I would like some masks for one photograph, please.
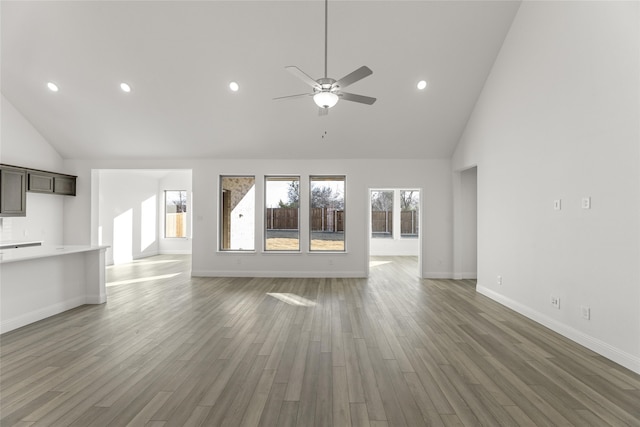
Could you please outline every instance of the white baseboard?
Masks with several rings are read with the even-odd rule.
[[[85,304],[102,304],[107,302],[106,294],[101,294],[103,295],[87,295],[86,297]]]
[[[55,304],[22,314],[13,318],[5,320],[0,323],[0,333],[5,333],[49,317],[82,305],[86,303],[86,296],[81,296]]]
[[[479,284],[475,287],[477,292],[529,318],[591,350],[635,372],[640,374],[640,358],[626,352],[574,328],[549,317],[518,302],[504,296]]]
[[[133,257],[133,260],[137,260],[144,259],[149,257],[159,255],[160,253],[156,250],[152,250],[154,251],[147,251],[135,254]]]
[[[162,250],[158,253],[161,255],[191,255],[193,251],[189,250]]]
[[[452,272],[426,272],[422,275],[424,279],[451,279],[454,277]]]
[[[475,272],[465,272],[459,273],[459,272],[454,274],[453,279],[456,280],[477,280],[477,273]]]
[[[191,276],[196,277],[257,277],[276,278],[280,277],[285,278],[362,278],[366,277],[363,271],[282,271],[219,271],[197,270],[192,270]]]

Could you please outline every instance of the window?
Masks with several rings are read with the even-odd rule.
[[[401,238],[418,238],[419,228],[419,190],[400,190],[401,220]]]
[[[255,176],[221,176],[220,183],[221,199],[220,210],[220,250],[246,251],[253,251],[255,244]]]
[[[310,176],[310,251],[345,251],[345,176]]]
[[[300,247],[299,242],[299,177],[265,177],[265,251],[299,251]]]
[[[387,191],[371,190],[371,210],[372,238],[393,238],[393,206],[394,192],[393,190]]]
[[[165,238],[183,238],[187,237],[187,191],[181,190],[165,190]]]

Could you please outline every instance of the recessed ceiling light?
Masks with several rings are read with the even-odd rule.
[[[131,92],[131,86],[124,82],[120,84],[120,86],[121,90],[127,93]]]
[[[56,84],[52,82],[48,82],[47,85],[48,89],[54,92],[55,92],[59,91],[59,87]]]
[[[424,80],[422,80],[417,83],[417,88],[420,90],[424,90],[427,86],[427,82]]]
[[[229,83],[229,87],[231,91],[237,92],[239,89],[239,84],[237,82],[233,81]]]

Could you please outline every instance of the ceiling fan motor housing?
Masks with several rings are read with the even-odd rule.
[[[321,78],[317,80],[319,87],[320,88],[314,88],[315,93],[316,92],[335,92],[339,90],[339,86],[335,85],[336,81],[335,79],[329,78]]]

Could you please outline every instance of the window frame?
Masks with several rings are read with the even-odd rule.
[[[347,175],[309,175],[308,180],[308,188],[309,192],[308,196],[309,216],[309,240],[308,247],[309,253],[347,253],[347,232],[346,220],[347,192]],[[342,217],[343,249],[329,249],[325,250],[321,249],[315,249],[312,247],[313,241],[313,204],[312,200],[313,196],[313,185],[314,181],[340,181],[343,183],[342,202]]]
[[[393,220],[395,213],[396,204],[395,195],[395,189],[370,189],[369,200],[370,198],[370,207],[371,229],[369,238],[378,239],[394,239],[396,235],[394,227]],[[384,193],[391,194],[391,210],[383,211],[374,211],[373,209],[374,193]],[[376,212],[391,212],[391,218],[385,217],[385,227],[390,230],[386,231],[387,232],[374,232],[374,224],[373,213]],[[389,223],[391,225],[389,228]],[[379,233],[379,235],[375,234]]]
[[[300,223],[301,225],[300,216],[301,212],[300,199],[301,190],[300,192],[301,176],[297,175],[264,175],[264,223],[262,228],[263,230],[263,251],[266,253],[301,253],[301,230]],[[297,218],[297,231],[298,249],[267,249],[267,234],[268,232],[267,227],[268,223],[267,218],[267,209],[269,209],[267,205],[267,199],[268,191],[267,184],[269,180],[274,181],[292,181],[297,180],[298,184],[298,195]]]
[[[257,180],[255,175],[231,174],[221,174],[219,177],[218,189],[219,205],[218,213],[219,217],[218,226],[218,251],[226,253],[255,253],[256,251],[255,247],[256,215],[256,197],[255,193]],[[224,178],[253,178],[254,198],[252,205],[253,207],[253,225],[251,242],[252,240],[252,248],[248,249],[224,248],[224,241],[226,232],[224,223],[226,214],[224,210],[225,208],[225,191],[230,191],[223,188]],[[229,224],[229,247],[231,244],[231,224]],[[229,210],[229,215],[232,213]]]
[[[179,236],[167,236],[167,193],[171,192],[175,192],[184,193],[185,197],[184,199],[185,201],[184,205],[185,209],[184,213],[190,213],[189,202],[189,194],[188,190],[163,190],[164,194],[164,215],[163,219],[164,223],[164,227],[163,239],[188,239],[188,215],[185,216],[185,235],[181,237]]]
[[[422,195],[420,189],[412,188],[403,188],[398,190],[398,196],[401,201],[402,199],[402,192],[417,192],[417,198],[418,198],[415,211],[416,213],[416,225],[417,233],[409,235],[402,233],[402,212],[406,212],[402,210],[402,202],[399,206],[400,220],[400,229],[398,230],[399,238],[400,240],[407,239],[405,240],[417,239],[420,237],[421,229],[420,217],[421,211],[421,199]]]

